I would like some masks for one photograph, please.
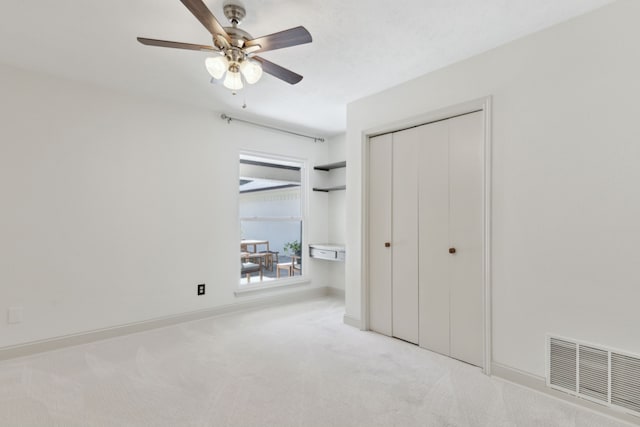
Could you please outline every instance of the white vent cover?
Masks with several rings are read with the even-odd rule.
[[[640,357],[596,345],[583,343],[571,339],[548,336],[547,367],[547,386],[556,389],[636,415],[640,417]]]
[[[577,380],[577,372],[576,368],[577,358],[577,344],[554,338],[550,338],[550,359],[549,384],[569,391],[576,392]]]
[[[615,405],[629,409],[640,414],[640,359],[611,352],[611,403]]]
[[[609,366],[608,368],[609,357],[607,351],[591,347],[580,345],[578,354],[579,366],[578,372],[579,376],[579,393],[593,398],[606,403],[608,402],[608,396]]]

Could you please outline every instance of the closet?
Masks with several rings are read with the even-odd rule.
[[[369,273],[369,325],[372,330],[407,341],[436,352],[479,366],[483,364],[483,251],[484,113],[480,111],[371,138],[369,148]]]

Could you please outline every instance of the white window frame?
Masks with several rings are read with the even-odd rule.
[[[266,162],[273,161],[274,163],[283,162],[291,162],[300,165],[300,209],[301,217],[240,217],[240,200],[238,192],[237,207],[238,227],[237,231],[238,243],[241,239],[241,222],[246,221],[301,221],[302,231],[301,239],[302,259],[302,263],[303,267],[300,276],[286,277],[267,282],[253,282],[246,284],[240,284],[240,278],[236,286],[235,295],[257,292],[287,286],[291,286],[309,283],[310,282],[308,270],[309,262],[307,247],[308,221],[308,188],[309,176],[308,159],[249,150],[240,150],[238,154],[238,161],[237,178],[240,177],[239,165],[242,156],[258,157],[262,159]]]

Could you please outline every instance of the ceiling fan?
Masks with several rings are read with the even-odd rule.
[[[210,52],[216,55],[206,59],[205,64],[206,68],[213,78],[217,80],[224,78],[224,86],[235,92],[243,88],[243,80],[250,84],[254,84],[261,78],[263,71],[275,77],[293,85],[301,81],[303,77],[296,73],[256,55],[257,52],[264,52],[309,43],[313,40],[311,35],[304,27],[300,26],[258,38],[254,38],[248,33],[238,27],[246,13],[244,7],[239,4],[230,2],[224,4],[224,14],[232,26],[222,27],[216,18],[201,0],[180,0],[211,34],[213,38],[213,46],[201,45],[137,37],[137,40],[144,45]]]

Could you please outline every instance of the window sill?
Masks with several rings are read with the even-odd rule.
[[[254,284],[240,285],[234,292],[235,296],[242,296],[242,295],[258,293],[262,291],[266,291],[301,285],[311,284],[311,280],[306,276],[300,276],[293,278],[286,278],[271,282],[267,284],[258,282]]]

